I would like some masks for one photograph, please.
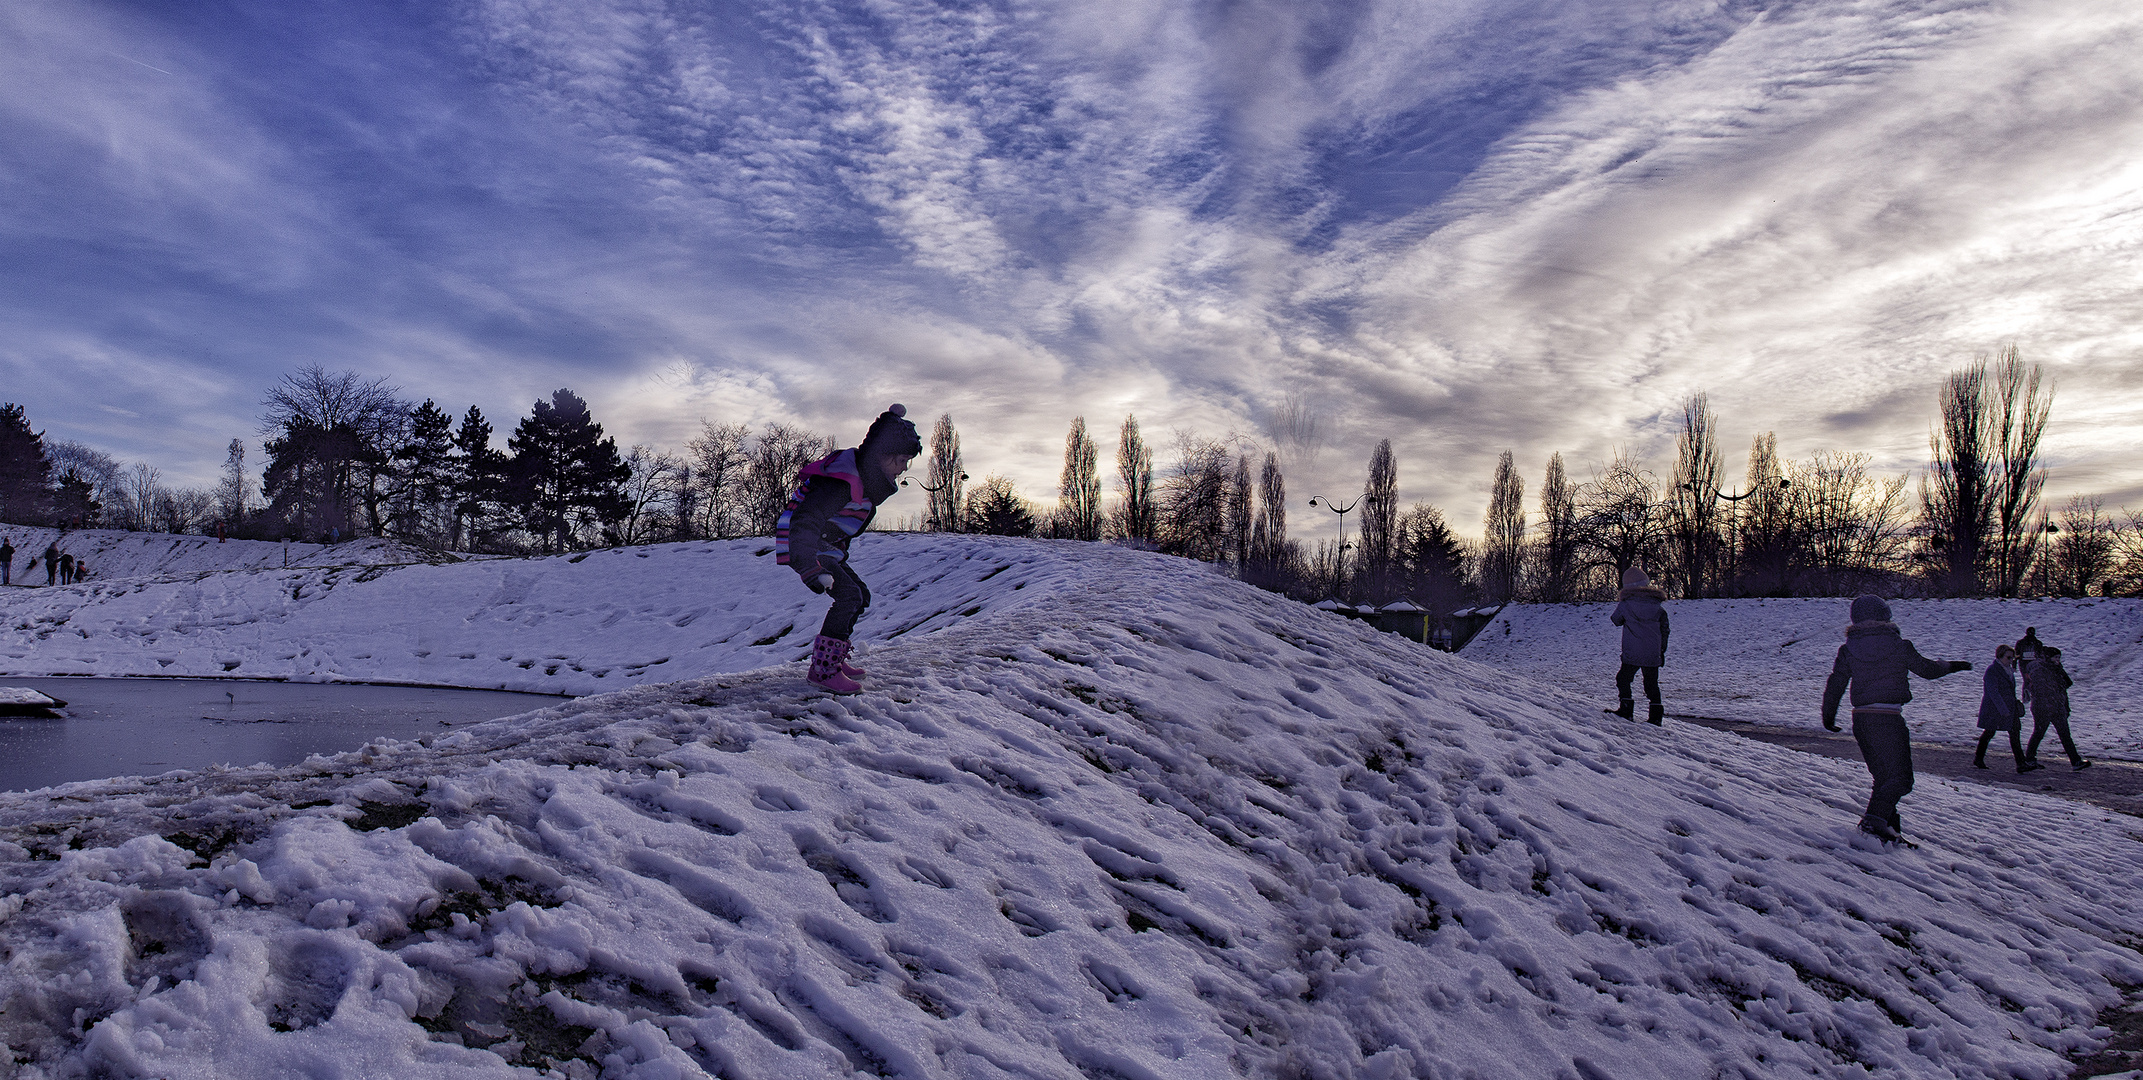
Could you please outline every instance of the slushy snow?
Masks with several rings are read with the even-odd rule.
[[[1914,699],[1904,714],[1915,739],[1969,743],[1975,741],[1983,675],[1997,645],[2014,643],[2032,626],[2044,642],[2062,649],[2064,666],[2076,683],[2070,690],[2073,731],[2083,753],[2143,760],[2143,600],[2088,598],[2021,600],[1985,599],[1892,600],[1894,621],[1925,657],[1970,660],[1976,670],[1931,681],[1911,678]],[[1660,673],[1663,699],[1670,713],[1788,726],[1818,727],[1822,692],[1849,620],[1847,599],[1669,600],[1670,648]],[[1609,706],[1614,703],[1620,629],[1609,622],[1613,604],[1508,605],[1463,651],[1465,657]]]
[[[871,692],[847,699],[807,691],[798,662],[822,607],[752,543],[680,545],[557,559],[291,574],[275,568],[6,595],[13,671],[147,660],[155,672],[277,671],[319,678],[539,679],[556,689],[626,687],[416,743],[386,743],[288,768],[232,767],[2,796],[0,1032],[19,1077],[854,1077],[1170,1080],[1234,1077],[2064,1077],[2069,1053],[2095,1045],[2094,1016],[2143,980],[2143,840],[2133,819],[2053,798],[1924,778],[1903,809],[1920,850],[1882,850],[1853,830],[1867,782],[1863,768],[1684,725],[1657,729],[1602,716],[1597,703],[1262,593],[1183,559],[1070,542],[888,534],[856,545],[878,601],[859,629]]]

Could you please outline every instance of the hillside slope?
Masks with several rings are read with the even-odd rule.
[[[399,542],[381,538],[363,538],[332,545],[242,540],[218,541],[215,537],[115,530],[68,530],[0,524],[0,536],[6,536],[17,549],[14,563],[15,581],[39,589],[47,579],[41,555],[49,544],[90,564],[89,580],[102,581],[200,572],[316,565],[376,565],[454,560],[454,556],[432,554]],[[40,560],[33,574],[23,570],[33,558]]]
[[[1905,714],[1916,738],[1968,743],[1974,740],[1982,674],[1997,645],[2014,642],[2035,625],[2042,640],[2061,648],[2072,679],[2073,728],[2083,751],[2143,760],[2143,599],[1949,600],[1894,600],[1895,621],[1925,656],[1973,661],[1976,670],[1931,682],[1913,678],[1914,703]],[[1822,694],[1849,616],[1843,599],[1670,600],[1671,640],[1668,661],[1661,671],[1663,697],[1670,713],[1787,725],[1816,726]],[[1608,621],[1613,604],[1510,605],[1462,651],[1467,658],[1608,706],[1613,704],[1620,630]]]
[[[774,561],[769,541],[748,539],[623,548],[545,558],[501,559],[440,564],[291,566],[183,573],[0,592],[0,675],[150,675],[410,683],[581,695],[639,684],[756,668],[806,657],[826,605]],[[1028,584],[1049,584],[1065,567],[1039,558],[1047,543],[1011,560],[948,555],[935,537],[888,534],[858,545],[856,563],[877,594],[857,633],[867,643],[930,630],[1021,602]]]
[[[1628,726],[1583,702],[1256,591],[1177,559],[1087,545],[960,538],[893,542],[880,576],[882,626],[940,620],[871,650],[872,693],[846,700],[807,692],[793,665],[648,686],[284,770],[236,769],[75,785],[52,797],[0,796],[0,872],[6,875],[0,1032],[31,1076],[277,1077],[718,1076],[738,1080],[878,1076],[1068,1080],[1253,1077],[2059,1077],[2121,985],[2143,983],[2143,844],[2132,821],[2059,800],[1925,779],[1903,809],[1920,851],[1863,847],[1852,827],[1866,781],[1861,769],[1696,728]]]

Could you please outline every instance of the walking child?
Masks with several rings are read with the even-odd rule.
[[[2050,725],[2056,731],[2074,769],[2079,771],[2093,764],[2081,756],[2073,740],[2068,720],[2070,712],[2068,693],[2073,681],[2061,663],[2061,651],[2057,648],[2046,646],[2040,649],[2039,659],[2025,667],[2025,680],[2031,689],[2031,706],[2034,718],[2034,731],[2026,750],[2026,761],[2038,768],[2037,751]]]
[[[1860,823],[1861,830],[1892,844],[1905,842],[1898,802],[1913,789],[1914,777],[1909,736],[1901,711],[1911,698],[1907,672],[1931,679],[1972,668],[1968,661],[1935,661],[1921,656],[1892,620],[1888,603],[1875,595],[1864,595],[1852,601],[1846,643],[1840,647],[1822,699],[1822,724],[1829,731],[1840,731],[1835,714],[1850,688],[1853,732],[1871,774],[1871,794]]]
[[[805,466],[776,528],[777,562],[790,566],[813,592],[829,594],[833,599],[813,648],[808,682],[835,693],[850,694],[860,690],[865,671],[847,664],[855,622],[869,604],[869,589],[848,563],[849,542],[869,525],[878,505],[898,491],[896,480],[923,447],[920,438],[903,405],[895,404],[878,416],[858,447],[838,451]]]
[[[1664,723],[1658,672],[1663,663],[1669,636],[1669,618],[1663,606],[1665,592],[1654,585],[1640,568],[1633,566],[1624,572],[1618,603],[1610,618],[1612,623],[1623,628],[1621,638],[1621,664],[1616,679],[1620,706],[1608,712],[1626,719],[1634,719],[1633,677],[1642,670],[1649,705],[1648,722],[1656,726]]]
[[[1973,763],[1975,768],[1986,769],[1985,755],[1997,732],[2007,732],[2018,773],[2030,772],[2042,767],[2030,759],[2019,739],[2024,708],[2017,696],[2018,681],[2017,677],[2018,651],[2006,643],[1996,648],[1996,662],[1989,667],[1983,679],[1983,695],[1978,718],[1980,733]]]

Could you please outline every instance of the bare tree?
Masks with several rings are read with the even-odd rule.
[[[1383,439],[1374,449],[1369,465],[1367,482],[1362,499],[1361,540],[1361,585],[1367,592],[1366,599],[1373,601],[1388,600],[1396,588],[1394,569],[1397,541],[1397,466],[1390,439]]]
[[[1542,602],[1558,603],[1575,599],[1577,580],[1577,522],[1574,487],[1568,480],[1560,452],[1551,455],[1540,495],[1541,526],[1540,569],[1536,583],[1536,594]]]
[[[1485,519],[1482,546],[1482,588],[1488,599],[1505,602],[1514,597],[1520,584],[1527,524],[1523,501],[1523,481],[1516,469],[1512,452],[1507,450],[1500,455],[1492,484],[1490,505]]]
[[[1277,453],[1267,452],[1259,475],[1256,511],[1251,531],[1250,556],[1241,569],[1243,579],[1262,588],[1278,592],[1288,592],[1296,583],[1299,548],[1287,539],[1285,482]]]
[[[742,481],[740,501],[751,535],[764,536],[772,535],[794,489],[802,467],[831,452],[831,441],[806,430],[776,422],[768,424],[752,442]]]
[[[302,535],[335,530],[352,535],[358,526],[368,524],[375,533],[381,529],[380,508],[392,455],[411,409],[383,379],[366,380],[349,371],[330,373],[315,363],[286,376],[263,397],[262,433],[272,436],[264,446],[270,459],[263,483],[264,493],[279,516]]]
[[[1746,491],[1734,507],[1733,522],[1739,533],[1736,576],[1743,592],[1764,595],[1791,595],[1796,559],[1801,555],[1804,538],[1795,532],[1799,523],[1792,513],[1784,467],[1777,454],[1775,433],[1767,432],[1753,439],[1745,475]]]
[[[1655,479],[1620,451],[1608,465],[1576,493],[1579,550],[1588,565],[1609,568],[1618,580],[1630,567],[1654,559],[1665,536],[1661,500]]]
[[[2057,595],[2076,597],[2091,595],[2095,586],[2108,593],[2117,563],[2118,528],[2115,521],[2104,514],[2102,500],[2097,496],[2078,495],[2070,498],[2052,530],[2054,537],[2051,551],[2043,561],[2049,564],[2050,592]]]
[[[1089,434],[1083,416],[1074,418],[1067,436],[1064,464],[1060,482],[1057,522],[1062,535],[1072,539],[1092,541],[1101,539],[1102,517],[1098,471],[1098,446]]]
[[[1986,364],[1983,359],[1948,376],[1939,396],[1940,429],[1929,438],[1933,457],[1922,483],[1920,495],[1930,558],[1936,565],[1941,590],[1950,595],[1970,595],[1980,591],[1980,568],[1992,520],[1995,458],[1998,453],[1986,424]]]
[[[933,431],[927,483],[929,497],[923,526],[926,531],[951,532],[960,530],[962,509],[964,505],[962,490],[965,475],[962,468],[959,438],[949,413],[940,416]]]
[[[1233,461],[1227,444],[1183,432],[1177,434],[1177,458],[1159,492],[1157,508],[1161,526],[1156,537],[1162,550],[1204,561],[1224,561],[1231,547],[1226,521]]]
[[[1718,493],[1723,467],[1717,436],[1717,420],[1704,393],[1696,393],[1682,401],[1682,427],[1678,436],[1674,480],[1667,492],[1666,510],[1682,579],[1682,595],[1692,597],[1713,595],[1717,591],[1714,573],[1718,532]]]
[[[691,462],[690,487],[694,531],[709,537],[724,538],[742,535],[745,521],[741,500],[750,462],[748,449],[749,429],[746,424],[718,424],[703,420],[701,434],[687,443]]]
[[[623,488],[625,499],[624,513],[616,525],[619,542],[625,545],[646,544],[675,533],[679,476],[688,469],[682,459],[671,453],[636,444],[631,447],[625,459],[629,472]]]
[[[1155,502],[1154,471],[1151,451],[1145,444],[1135,415],[1128,415],[1121,429],[1117,455],[1118,475],[1117,484],[1121,500],[1114,516],[1114,532],[1118,537],[1142,541],[1154,541],[1158,528],[1158,508]]]
[[[1986,426],[1993,437],[1995,454],[1993,492],[1991,569],[1997,593],[2014,597],[2043,534],[2036,526],[2039,499],[2047,474],[2039,463],[2038,448],[2050,414],[2052,389],[2043,386],[2039,365],[2025,365],[2016,346],[2001,349],[1993,361],[1994,386]]]
[[[237,528],[245,519],[253,486],[245,471],[246,446],[243,440],[234,438],[229,443],[220,481],[216,489],[217,512],[229,528]]]
[[[1847,595],[1884,589],[1903,571],[1907,534],[1905,476],[1881,479],[1868,474],[1869,454],[1818,452],[1809,462],[1788,465],[1791,484],[1787,491],[1793,535],[1800,541],[1801,552],[1796,560],[1803,568],[1794,581],[1795,592],[1829,595]]]
[[[1227,496],[1226,530],[1233,545],[1232,558],[1239,569],[1249,561],[1254,525],[1254,510],[1255,488],[1251,477],[1250,456],[1246,453],[1238,455],[1235,471],[1230,481]]]

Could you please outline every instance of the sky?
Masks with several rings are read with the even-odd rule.
[[[1296,528],[1321,529],[1307,497],[1358,493],[1376,440],[1393,440],[1403,500],[1440,504],[1463,533],[1477,530],[1498,453],[1511,450],[1533,493],[1551,452],[1579,479],[1620,450],[1668,471],[1681,400],[1708,393],[1736,481],[1749,439],[1770,430],[1785,456],[1864,450],[1888,473],[1924,465],[1937,388],[1947,372],[2011,344],[2055,380],[2049,501],[2084,491],[2143,509],[2143,153],[2143,10],[2124,0],[1285,2],[622,1],[53,3],[0,6],[0,398],[24,404],[39,430],[157,466],[172,483],[209,483],[232,437],[258,444],[262,392],[302,364],[376,377],[457,414],[476,404],[503,430],[559,386],[578,391],[620,443],[681,448],[706,422],[799,423],[850,444],[889,402],[956,422],[971,474],[1004,473],[1029,496],[1053,496],[1068,422],[1083,415],[1110,457],[1121,418],[1135,413],[1164,468],[1178,432],[1284,450]]]

